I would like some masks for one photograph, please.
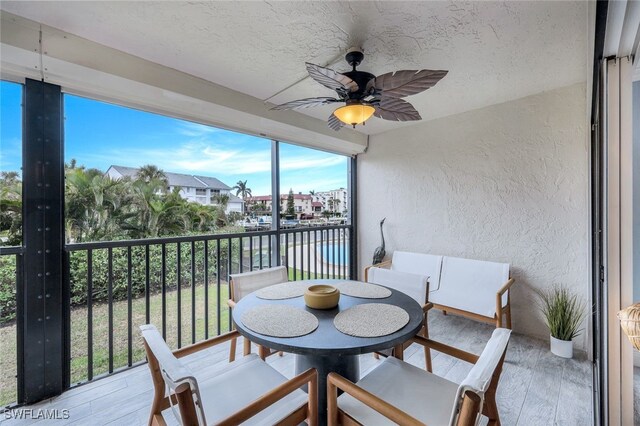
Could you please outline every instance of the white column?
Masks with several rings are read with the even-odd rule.
[[[633,237],[632,138],[632,65],[630,57],[612,59],[607,61],[606,94],[606,138],[607,170],[606,175],[607,185],[606,208],[607,220],[606,281],[608,348],[607,356],[609,412],[609,425],[633,425],[633,348],[621,330],[617,312],[633,303]]]

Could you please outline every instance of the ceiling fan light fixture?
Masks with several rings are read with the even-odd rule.
[[[346,124],[351,125],[354,127],[358,124],[362,124],[374,114],[375,110],[373,106],[364,104],[358,101],[354,102],[349,102],[344,106],[339,108],[334,111],[335,116],[341,121]]]

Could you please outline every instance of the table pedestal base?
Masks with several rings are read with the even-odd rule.
[[[318,425],[323,426],[327,424],[327,374],[334,372],[356,383],[359,378],[359,355],[333,355],[329,356],[313,355],[296,355],[295,360],[295,371],[296,375],[301,373],[310,368],[316,368],[318,375]]]

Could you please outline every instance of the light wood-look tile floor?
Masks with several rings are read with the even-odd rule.
[[[525,426],[546,425],[592,425],[592,386],[591,363],[579,352],[574,359],[568,360],[556,357],[549,352],[548,343],[513,333],[509,346],[497,396],[500,415],[503,425],[521,425]],[[69,420],[29,421],[5,420],[5,416],[0,413],[0,426],[33,424],[114,425],[146,425],[152,393],[152,385],[147,366],[143,365],[70,390],[58,397],[26,408],[69,409]],[[432,338],[458,347],[479,354],[492,333],[493,327],[458,317],[435,312],[430,317],[430,333]],[[461,381],[470,369],[470,365],[445,355],[433,352],[433,372],[455,382]],[[195,370],[206,365],[216,364],[221,369],[227,363],[228,345],[222,345],[183,359]],[[282,357],[273,355],[267,361],[287,377],[292,377],[294,372],[293,355],[286,354]],[[405,361],[424,368],[424,354],[420,347],[413,345],[405,353]],[[368,353],[360,358],[361,375],[365,374],[381,362]],[[171,424],[175,424],[171,412],[167,411],[165,416]]]

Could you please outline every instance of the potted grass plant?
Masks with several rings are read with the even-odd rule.
[[[550,346],[551,352],[560,357],[569,358],[573,358],[573,345],[572,340],[579,335],[582,330],[580,326],[585,315],[585,305],[581,298],[571,292],[567,289],[561,286],[555,286],[547,290],[542,290],[538,292],[540,299],[540,307],[550,331]]]

